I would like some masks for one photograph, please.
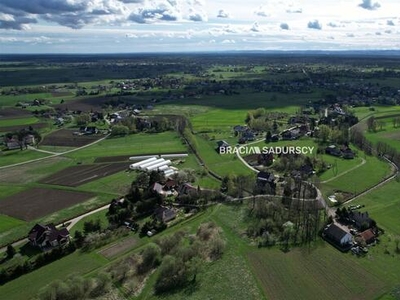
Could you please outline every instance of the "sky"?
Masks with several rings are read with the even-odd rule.
[[[282,50],[286,51],[305,50],[400,50],[400,0],[212,0],[8,0],[0,0],[0,53],[96,53],[181,52],[252,50]]]

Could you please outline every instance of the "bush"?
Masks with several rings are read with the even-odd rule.
[[[111,134],[110,135],[114,137],[117,136],[125,136],[129,134],[129,128],[127,126],[121,125],[114,125],[111,130]]]

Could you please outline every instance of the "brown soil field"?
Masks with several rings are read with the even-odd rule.
[[[32,126],[33,129],[38,130],[44,128],[48,126],[48,124],[44,123],[35,123],[37,124],[25,125],[18,125],[12,126],[0,127],[0,132],[11,132],[18,131],[25,128],[29,128],[29,126]]]
[[[54,91],[51,93],[52,97],[62,97],[69,96],[73,95],[73,93],[66,91]]]
[[[73,166],[69,167],[39,181],[40,183],[66,186],[75,187],[113,174],[119,172],[128,168],[128,163],[113,163],[111,164],[105,164],[83,165]]]
[[[31,112],[23,109],[15,108],[7,108],[0,109],[0,119],[7,119],[18,118],[26,116],[30,116],[32,115]]]
[[[103,136],[98,134],[96,135],[83,135],[81,136],[75,135],[72,133],[78,130],[64,129],[60,129],[45,136],[40,144],[43,145],[53,146],[76,147],[80,147],[91,143],[101,138]]]
[[[108,156],[106,157],[99,157],[95,159],[95,163],[102,163],[119,162],[128,162],[129,160],[129,156]]]
[[[100,251],[99,253],[108,259],[112,258],[123,253],[137,244],[137,240],[133,237],[128,237],[128,238]]]
[[[78,110],[86,112],[93,110],[101,110],[103,104],[113,99],[110,97],[93,97],[95,98],[90,98],[74,100],[70,100],[65,102],[61,104],[54,105],[55,108],[65,109],[72,110]]]
[[[79,203],[83,202],[95,196],[94,194],[83,192],[77,192],[73,191],[38,188],[32,188],[5,198],[0,201],[0,213],[3,214],[26,221],[31,221],[58,211]]]
[[[57,167],[58,164],[67,162],[72,160],[64,157],[57,157],[47,158],[47,159],[30,163],[12,167],[0,171],[0,183],[4,183],[23,184],[34,182],[36,182],[40,179],[48,176],[49,170],[53,167]]]

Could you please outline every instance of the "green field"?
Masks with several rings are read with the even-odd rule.
[[[232,154],[222,155],[218,154],[215,149],[216,147],[216,141],[208,141],[201,137],[196,135],[195,137],[198,146],[198,150],[199,154],[204,161],[206,166],[212,171],[221,176],[232,174],[236,174],[237,175],[241,174],[246,175],[254,174],[254,172],[244,165],[236,156]]]
[[[351,171],[328,182],[321,185],[321,189],[326,196],[330,195],[334,191],[342,191],[347,192],[352,194],[356,194],[361,192],[373,186],[391,174],[391,170],[390,167],[386,161],[382,161],[375,157],[369,156],[365,156],[366,163],[359,167]]]
[[[22,125],[26,125],[26,126],[34,124],[38,122],[40,120],[34,117],[29,117],[27,118],[20,118],[12,119],[0,120],[0,128],[4,127]]]
[[[359,198],[352,202],[352,204],[365,204],[365,210],[367,210],[373,218],[377,220],[379,226],[395,234],[400,235],[400,223],[398,218],[400,215],[400,184],[397,180],[392,180],[392,181],[377,189]]]
[[[81,231],[83,234],[84,228],[84,223],[90,221],[96,221],[98,218],[100,221],[100,225],[101,223],[102,228],[107,228],[108,224],[108,220],[107,219],[106,214],[108,210],[106,209],[105,209],[87,216],[81,220],[76,223],[71,229],[70,231],[70,235],[73,236],[76,231]]]
[[[118,138],[108,138],[92,146],[67,154],[67,156],[76,159],[91,161],[98,157],[113,156],[124,155],[129,156],[131,155],[150,154],[176,153],[187,152],[187,148],[182,142],[180,137],[174,132],[162,132],[164,133],[152,134],[136,134]]]
[[[114,194],[120,196],[127,194],[128,189],[136,177],[136,172],[127,172],[123,171],[112,175],[104,177],[100,179],[89,182],[78,187],[80,191],[98,192],[106,190],[110,194]],[[129,162],[125,163],[128,169]]]
[[[248,258],[256,275],[266,295],[267,299],[317,299],[373,299],[384,293],[385,289],[385,284],[384,279],[375,275],[362,266],[362,262],[359,264],[349,257],[351,254],[344,254],[327,244],[324,244],[309,252],[306,248],[293,250],[288,253],[284,253],[277,249],[252,251],[248,254]]]
[[[55,261],[28,274],[24,275],[17,279],[0,286],[0,293],[3,299],[17,300],[26,299],[30,299],[35,295],[36,295],[40,288],[53,281],[59,279],[65,279],[68,275],[75,274],[84,274],[89,272],[104,265],[107,261],[105,258],[98,254],[94,253],[83,254],[79,252],[76,252],[65,257]]]
[[[0,166],[5,166],[15,164],[32,160],[49,156],[49,154],[36,151],[28,149],[27,150],[23,149],[25,150],[9,150],[0,152]]]
[[[22,224],[24,224],[24,221],[10,217],[9,216],[0,214],[0,236],[1,238],[1,233],[11,229]]]
[[[394,148],[398,151],[400,151],[400,129],[399,127],[395,128],[393,128],[391,121],[392,118],[388,117],[388,118],[381,119],[378,121],[384,121],[386,124],[381,131],[380,129],[376,132],[371,132],[365,131],[365,137],[370,141],[375,144],[379,142],[382,142]]]

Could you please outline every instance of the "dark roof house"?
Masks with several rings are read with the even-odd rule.
[[[28,238],[31,244],[38,247],[43,250],[47,250],[67,244],[69,241],[69,232],[67,228],[57,229],[54,224],[50,224],[46,225],[37,224],[29,231]]]
[[[165,223],[175,218],[176,216],[176,212],[172,209],[171,209],[164,207],[160,207],[155,210],[154,215],[157,220]]]
[[[350,220],[357,229],[367,229],[371,227],[373,225],[374,221],[369,217],[368,212],[351,211],[349,214],[349,218]]]
[[[225,142],[227,141],[221,140],[217,142],[217,149],[216,149],[218,153],[225,152],[226,148],[230,147],[229,143]]]
[[[335,224],[331,224],[329,227],[324,230],[323,235],[325,238],[336,246],[340,248],[345,248],[352,244],[352,235],[341,228]]]

